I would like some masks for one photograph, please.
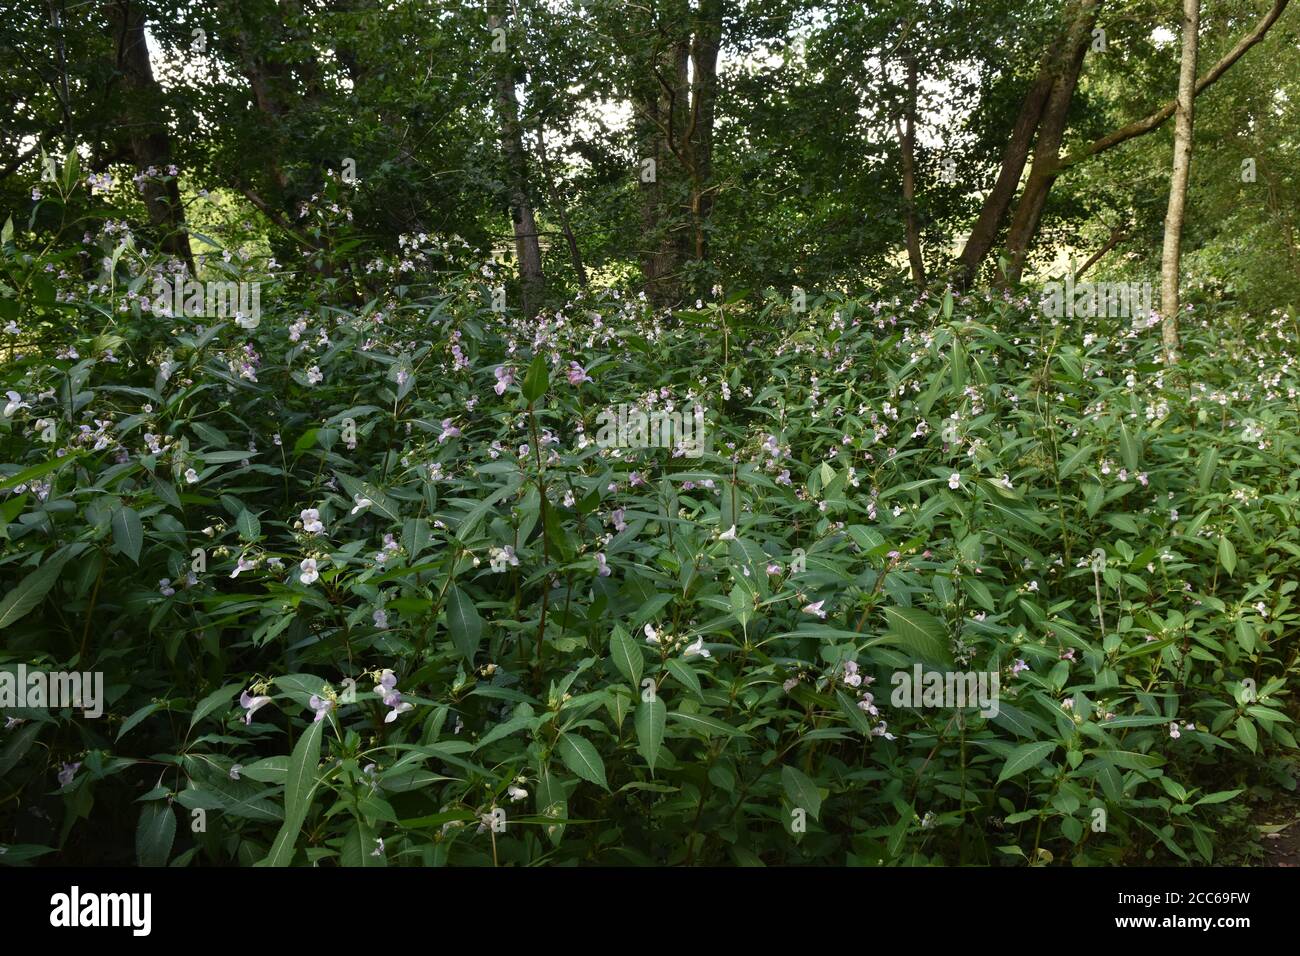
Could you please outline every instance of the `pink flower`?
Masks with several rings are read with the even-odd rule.
[[[814,615],[822,619],[826,618],[827,614],[823,609],[824,599],[807,605],[802,608],[803,612],[809,614]]]
[[[454,421],[450,418],[442,419],[441,425],[443,429],[438,439],[439,443],[443,443],[450,438],[460,437],[462,433],[460,429],[451,423]]]
[[[570,361],[567,377],[571,386],[579,386],[583,383],[591,380],[587,374],[586,370],[575,361]]]
[[[507,389],[514,381],[514,375],[513,371],[503,366],[500,366],[495,369],[494,373],[496,380],[494,390],[498,396],[503,395]]]
[[[402,695],[396,686],[396,678],[392,671],[386,669],[381,674],[380,684],[376,686],[375,690],[382,698],[385,705],[393,709],[384,717],[384,723],[393,723],[399,715],[413,709],[413,705],[402,700]]]
[[[327,698],[323,698],[313,694],[309,700],[309,705],[315,712],[314,722],[319,722],[324,719],[329,712],[334,707],[333,701]]]
[[[241,694],[240,701],[240,705],[246,709],[246,713],[244,717],[244,721],[246,725],[250,724],[255,711],[272,702],[272,698],[264,695],[252,696],[246,691]]]

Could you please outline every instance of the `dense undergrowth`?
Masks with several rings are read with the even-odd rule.
[[[211,255],[205,277],[260,282],[260,321],[159,315],[150,299],[159,272],[109,220],[79,243],[40,247],[33,235],[6,236],[0,292],[5,408],[0,424],[0,663],[105,673],[106,715],[9,709],[0,739],[0,861],[328,865],[590,863],[1113,864],[1212,860],[1254,793],[1291,786],[1299,560],[1296,326],[1290,315],[1248,318],[1207,302],[1186,316],[1182,365],[1166,368],[1146,319],[1044,319],[1033,293],[905,298],[808,293],[805,311],[785,296],[719,292],[693,310],[655,314],[636,298],[602,291],[531,320],[492,310],[496,278],[457,244],[413,237],[397,257],[309,281]],[[619,405],[704,410],[704,453],[602,447],[598,415]],[[893,705],[891,676],[915,665],[999,674],[999,712]]]

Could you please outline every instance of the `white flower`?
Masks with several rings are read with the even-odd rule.
[[[960,487],[961,477],[959,473],[953,473],[949,476],[948,485],[950,489],[955,490]]]
[[[732,525],[729,530],[720,534],[719,539],[722,540],[735,540],[737,536],[737,529],[735,525]]]
[[[18,410],[24,408],[31,408],[30,404],[22,402],[20,393],[13,391],[8,391],[6,394],[8,401],[4,409],[4,417],[10,417]]]
[[[317,534],[323,532],[324,528],[323,524],[320,520],[319,510],[314,508],[301,510],[300,515],[305,531],[312,534]]]
[[[683,653],[683,657],[700,656],[706,658],[711,657],[711,652],[704,648],[704,643],[702,635],[693,643],[686,648]]]
[[[804,606],[801,610],[805,613],[811,614],[823,619],[827,618],[827,614],[823,609],[824,599]]]
[[[518,801],[526,798],[528,794],[525,789],[513,784],[507,788],[507,794],[512,801]]]
[[[300,570],[299,579],[302,584],[307,585],[313,584],[319,577],[318,569],[316,560],[311,558],[306,558],[300,564]]]
[[[351,511],[350,514],[354,515],[363,509],[372,505],[373,503],[370,499],[359,496],[354,496],[354,506]]]
[[[241,572],[254,569],[256,565],[253,561],[241,556],[238,560],[236,568],[232,572],[230,576],[233,579],[238,577]]]
[[[194,468],[190,468],[185,471],[184,476],[188,484],[194,484],[199,482],[199,476]]]
[[[307,371],[306,375],[307,381],[312,385],[319,384],[323,379],[323,374],[318,366],[313,366]]]
[[[646,636],[646,642],[653,645],[659,644],[659,633],[648,622],[644,627],[644,632]]]
[[[1171,722],[1169,726],[1169,736],[1173,739],[1177,739],[1181,737],[1177,722]]]

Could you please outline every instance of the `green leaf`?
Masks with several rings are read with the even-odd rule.
[[[566,732],[561,735],[558,742],[557,750],[562,760],[569,769],[583,779],[596,784],[607,790],[609,789],[606,781],[604,765],[602,759],[594,746],[584,738],[575,734]]]
[[[79,545],[56,552],[53,558],[43,563],[0,600],[0,630],[16,622],[38,606],[45,595],[56,582],[63,567],[72,557],[84,550],[85,545]]]
[[[201,720],[216,710],[227,707],[241,689],[242,684],[229,684],[204,697],[197,705],[193,714],[189,725],[191,729]]]
[[[701,699],[703,699],[702,689],[698,677],[690,667],[677,658],[671,658],[666,663],[666,669],[679,681]]]
[[[138,709],[123,722],[114,741],[120,741],[124,735],[146,718],[151,714],[159,709],[162,705],[157,702],[151,702]]]
[[[345,834],[342,849],[340,861],[344,867],[387,867],[386,855],[379,847],[374,831],[358,818],[351,829]]]
[[[119,552],[131,559],[134,563],[138,564],[143,542],[143,527],[139,514],[131,507],[121,506],[114,511],[111,522],[115,546]]]
[[[261,526],[259,518],[247,510],[242,510],[236,520],[236,527],[241,538],[248,542],[255,542],[261,535]]]
[[[1120,430],[1120,444],[1121,456],[1128,470],[1135,473],[1138,469],[1140,456],[1139,447],[1125,423],[1121,423]]]
[[[1165,761],[1161,756],[1133,751],[1093,749],[1089,752],[1121,769],[1136,770],[1140,771],[1154,769],[1162,765]]]
[[[63,465],[73,460],[74,455],[70,455],[60,458],[54,458],[11,475],[0,479],[0,490],[26,483],[54,471]]]
[[[783,789],[794,807],[801,808],[808,812],[814,819],[818,819],[822,800],[820,792],[814,782],[803,773],[791,765],[783,765],[781,773]]]
[[[447,611],[447,622],[453,643],[461,656],[468,660],[472,661],[480,646],[483,628],[483,622],[473,602],[461,588],[453,585],[448,594]]]
[[[1057,744],[1053,742],[1037,742],[1020,746],[1011,752],[1003,766],[996,783],[1012,778],[1036,766],[1057,749]]]
[[[1230,539],[1225,536],[1221,536],[1219,541],[1218,552],[1218,557],[1219,561],[1230,576],[1234,574],[1237,563],[1237,555],[1236,550]]]
[[[286,867],[293,858],[297,837],[305,820],[316,786],[316,771],[320,758],[323,731],[326,721],[313,721],[302,734],[289,759],[289,770],[285,783],[285,819],[268,854],[258,865]]]
[[[614,625],[610,643],[610,655],[621,674],[628,679],[633,688],[639,688],[644,662],[641,650],[621,625]]]
[[[635,723],[638,740],[638,751],[644,759],[653,773],[657,761],[659,750],[664,738],[667,709],[662,699],[656,695],[652,701],[642,700],[637,709]]]
[[[718,734],[732,737],[749,735],[717,718],[699,714],[680,711],[673,711],[668,715],[675,721],[682,723],[689,729],[701,732],[708,738]]]
[[[1252,752],[1258,752],[1258,737],[1256,729],[1252,721],[1244,715],[1237,717],[1235,724],[1235,728],[1238,736],[1241,740]]]
[[[161,867],[166,866],[173,844],[177,827],[175,813],[167,800],[157,800],[143,804],[137,828],[135,841],[138,864],[143,867]]]
[[[1219,455],[1217,448],[1211,447],[1202,454],[1197,473],[1197,486],[1199,491],[1204,492],[1208,489],[1218,465]]]
[[[884,611],[888,625],[891,642],[900,646],[914,658],[951,667],[953,663],[947,627],[935,616],[921,609],[892,606],[885,606]]]
[[[566,820],[569,816],[566,792],[563,782],[553,773],[548,765],[543,767],[537,782],[536,806],[540,814],[559,821]],[[558,822],[543,829],[553,846],[559,846],[565,830],[565,824]]]
[[[0,751],[0,778],[4,778],[7,773],[12,769],[31,747],[37,735],[45,724],[38,722],[30,722],[11,734]]]
[[[532,404],[545,394],[549,386],[549,375],[547,365],[544,354],[539,353],[534,358],[525,376],[521,389],[523,396],[528,403]]]
[[[1211,805],[1227,802],[1243,792],[1245,788],[1240,788],[1234,790],[1217,792],[1206,796],[1196,801],[1192,806]]]

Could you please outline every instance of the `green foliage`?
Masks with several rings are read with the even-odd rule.
[[[1285,786],[1294,755],[1295,592],[1300,553],[1295,328],[1289,315],[1243,327],[1207,307],[1187,317],[1181,367],[1158,364],[1158,331],[1122,320],[1044,320],[1029,297],[814,298],[797,314],[778,298],[724,296],[672,315],[611,292],[588,295],[531,322],[492,310],[493,269],[432,241],[403,250],[427,280],[417,292],[396,269],[377,269],[364,305],[322,284],[258,273],[233,256],[229,279],[262,283],[260,322],[159,314],[152,301],[156,269],[125,236],[100,232],[101,272],[90,287],[61,267],[75,254],[19,230],[5,246],[0,291],[17,320],[5,341],[0,428],[0,662],[105,674],[105,717],[68,708],[15,710],[1,742],[3,862],[55,857],[149,864],[976,863],[1213,862],[1219,815],[1244,807],[1248,787]],[[698,457],[658,447],[611,447],[605,409],[686,410],[701,406],[706,439]],[[895,702],[894,683],[918,666],[998,676],[998,711]]]

